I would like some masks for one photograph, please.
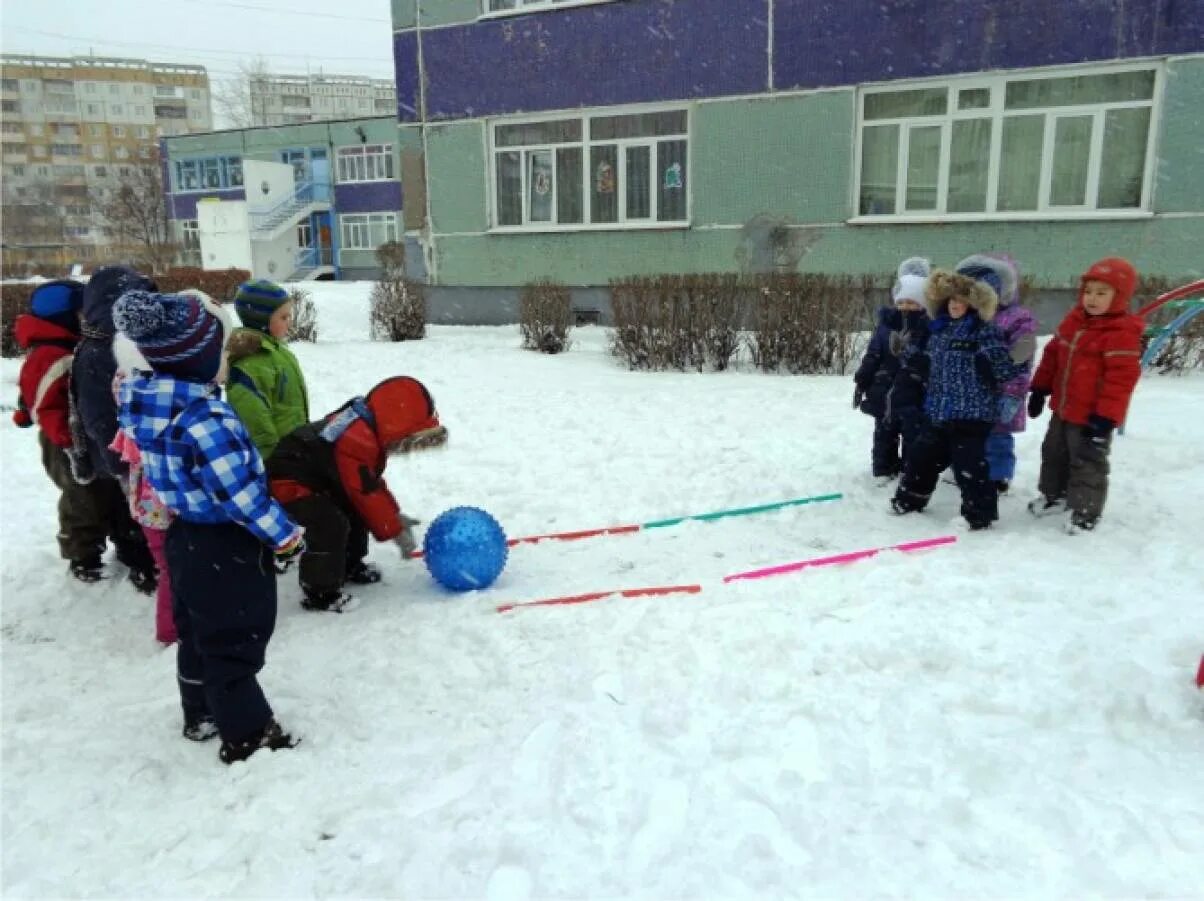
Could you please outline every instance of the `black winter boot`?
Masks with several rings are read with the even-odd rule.
[[[270,719],[260,735],[241,741],[222,741],[219,751],[219,757],[222,762],[228,764],[245,760],[258,750],[266,748],[273,751],[293,748],[300,742],[284,731],[274,719]]]
[[[325,592],[314,592],[306,590],[300,605],[305,609],[312,611],[338,613],[349,612],[357,608],[360,602],[357,598],[337,590]]]
[[[72,561],[69,565],[70,574],[76,579],[85,583],[95,583],[105,578],[101,557],[97,555]]]
[[[151,569],[133,568],[129,568],[129,579],[134,588],[141,593],[148,595],[154,595],[157,588],[158,574],[156,569],[152,567]]]
[[[354,584],[364,585],[377,583],[381,581],[382,575],[379,569],[373,564],[361,559],[353,563],[349,568],[346,574],[345,581]]]

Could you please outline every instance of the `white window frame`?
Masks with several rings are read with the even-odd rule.
[[[372,244],[372,232],[373,220],[378,220],[377,224],[384,224],[386,231],[385,242],[401,240],[402,234],[398,214],[394,212],[372,212],[370,213],[347,213],[339,215],[340,257],[343,251],[375,251],[381,244]]]
[[[861,86],[857,92],[850,224],[921,223],[965,221],[1039,221],[1073,219],[1139,219],[1153,216],[1153,196],[1166,67],[1158,60],[1120,64],[1061,67],[1009,71],[1001,74],[903,81]],[[1086,197],[1097,200],[1102,155],[1104,116],[1108,110],[1149,107],[1150,112],[1140,205],[1132,208],[1098,208],[1088,204],[1076,206],[1050,204],[1054,147],[1052,133],[1059,117],[1092,115],[1093,124]],[[941,126],[941,156],[938,168],[938,210],[865,215],[860,212],[863,136],[865,125],[893,125],[900,125],[896,183],[896,209],[906,210],[907,133],[912,126]],[[1151,99],[1009,110],[1004,110],[1007,82],[1121,73],[1130,71],[1154,71],[1154,82]],[[1008,117],[1044,115],[1044,135],[1037,208],[1033,210],[997,211],[1003,121]],[[988,169],[987,211],[943,213],[947,201],[953,121],[989,118],[993,121]],[[947,112],[941,115],[864,120],[864,100],[869,95],[941,87],[949,89]],[[966,111],[956,109],[958,91],[979,88],[991,88],[990,106]]]
[[[667,104],[622,106],[570,111],[554,114],[490,118],[486,120],[486,156],[488,195],[489,231],[493,233],[522,233],[596,231],[673,230],[691,227],[693,206],[693,140],[691,136],[694,116],[692,104],[671,103]],[[555,171],[555,149],[578,146],[582,151],[582,223],[529,222],[528,153],[552,150]],[[656,161],[657,143],[684,139],[686,146],[686,214],[684,219],[659,221],[659,184]],[[591,119],[678,111],[686,113],[686,129],[683,133],[629,138],[592,138]],[[618,221],[592,223],[591,147],[617,145],[616,197],[618,205]],[[496,128],[506,126],[561,121],[568,119],[582,119],[582,139],[578,141],[498,147],[495,141]],[[520,157],[523,225],[499,225],[496,154],[519,151]],[[627,149],[634,146],[649,146],[652,177],[650,181],[649,218],[627,218],[626,175]],[[554,179],[551,204],[554,212],[558,209],[558,179]]]
[[[181,246],[188,249],[198,249],[200,245],[199,221],[196,219],[189,219],[187,220],[180,220],[180,238]]]
[[[492,0],[482,0],[480,19],[505,17],[536,12],[542,12],[574,7],[595,5],[614,2],[616,0],[518,0],[517,8],[511,9],[492,9]]]
[[[393,157],[393,143],[378,142],[371,144],[340,145],[334,148],[335,179],[337,184],[355,184],[389,182],[397,181],[397,167]],[[368,177],[369,159],[375,161],[373,167],[379,172],[382,168],[388,172],[384,177]],[[367,148],[377,148],[370,154]]]

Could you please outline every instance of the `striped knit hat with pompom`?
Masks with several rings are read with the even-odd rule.
[[[234,299],[235,309],[243,326],[264,332],[268,332],[271,318],[277,309],[290,301],[290,295],[282,286],[266,279],[245,282],[239,286]]]
[[[113,315],[115,327],[135,344],[154,371],[175,376],[188,381],[209,382],[215,379],[220,368],[222,351],[231,326],[228,314],[204,294],[190,291],[177,294],[162,294],[137,290],[124,293],[113,308]]]

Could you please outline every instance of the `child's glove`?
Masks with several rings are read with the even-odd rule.
[[[284,574],[299,560],[306,550],[306,546],[303,536],[305,530],[299,527],[295,533],[274,551],[274,566],[277,574]]]
[[[976,373],[982,382],[992,388],[996,386],[997,382],[993,366],[989,357],[984,352],[979,352],[975,354],[974,363]]]
[[[95,480],[96,475],[91,456],[86,449],[69,448],[65,450],[67,456],[72,477],[75,482],[80,485],[88,485]]]
[[[393,540],[399,549],[403,559],[411,558],[419,547],[413,532],[413,527],[419,524],[420,520],[402,514],[401,519],[403,526],[401,531]]]
[[[853,399],[853,408],[859,410],[864,400],[865,392],[863,388],[858,385],[855,389]]]
[[[1039,389],[1033,389],[1030,394],[1027,406],[1027,411],[1030,418],[1034,419],[1039,418],[1044,409],[1049,392]]]
[[[18,398],[18,402],[12,416],[12,420],[17,427],[22,428],[29,428],[34,424],[33,419],[23,400],[24,399]]]
[[[1088,419],[1087,429],[1091,440],[1108,439],[1117,425],[1111,420],[1093,413]]]
[[[931,360],[928,354],[924,352],[917,352],[908,359],[906,366],[906,372],[913,380],[921,382],[926,382],[930,374],[931,364]]]

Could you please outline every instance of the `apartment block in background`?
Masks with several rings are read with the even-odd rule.
[[[124,253],[110,230],[98,219],[93,206],[139,167],[155,165],[159,138],[212,129],[209,79],[205,67],[119,58],[38,56],[5,54],[0,59],[0,126],[2,130],[3,240],[7,268],[27,265],[54,268],[80,262],[87,264]]]
[[[396,109],[396,90],[394,80],[340,75],[285,75],[263,74],[250,77],[251,114],[253,126],[274,126],[395,114]]]

